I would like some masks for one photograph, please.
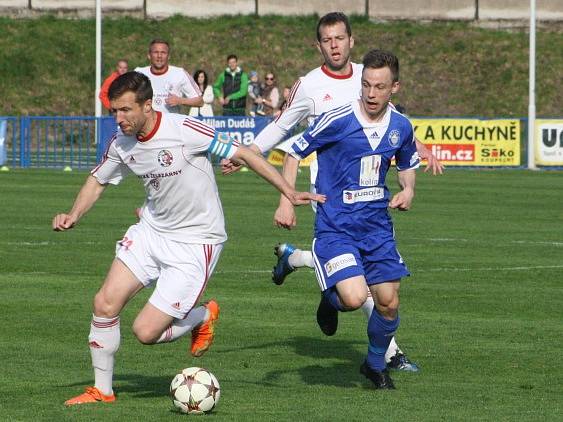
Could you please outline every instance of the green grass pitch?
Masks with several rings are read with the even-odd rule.
[[[361,312],[341,314],[338,333],[332,338],[323,337],[314,319],[319,294],[313,271],[300,269],[279,288],[269,281],[274,259],[271,248],[277,241],[289,241],[307,249],[310,243],[313,215],[307,206],[298,210],[299,228],[287,233],[271,226],[278,194],[252,172],[218,178],[230,238],[204,298],[215,297],[223,308],[213,348],[199,360],[187,355],[189,337],[171,344],[148,347],[137,343],[130,329],[134,317],[147,300],[149,291],[141,292],[122,313],[122,345],[117,355],[115,377],[116,403],[65,408],[62,402],[82,391],[93,379],[87,342],[92,300],[113,257],[115,243],[135,219],[133,209],[142,202],[142,187],[134,178],[108,190],[90,213],[71,232],[55,233],[49,228],[53,214],[68,210],[86,174],[74,172],[17,170],[0,174],[0,421],[178,420],[186,416],[174,412],[167,394],[170,380],[182,367],[204,366],[217,375],[222,387],[221,401],[209,421],[349,421],[372,420],[401,421],[563,421],[563,201],[561,172],[510,170],[448,170],[444,176],[434,177],[419,172],[414,209],[405,213],[393,212],[398,244],[412,274],[401,286],[401,326],[396,339],[410,357],[422,367],[420,374],[394,373],[396,391],[375,391],[357,371],[367,349],[366,322]],[[305,171],[298,180],[302,189],[308,188]]]

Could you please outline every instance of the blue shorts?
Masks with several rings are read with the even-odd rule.
[[[319,285],[322,291],[334,286],[341,281],[356,276],[364,276],[368,285],[397,280],[410,274],[397,249],[392,233],[384,238],[380,236],[372,236],[359,241],[341,237],[314,238],[312,248],[315,267],[315,271]]]

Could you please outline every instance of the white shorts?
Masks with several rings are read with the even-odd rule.
[[[128,229],[123,239],[116,243],[116,258],[120,259],[146,288],[156,281],[155,290],[149,299],[150,303],[163,312],[175,318],[183,319],[199,300],[216,265],[224,244],[191,244],[174,241],[166,238],[145,225],[138,223]]]

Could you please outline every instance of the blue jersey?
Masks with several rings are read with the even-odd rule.
[[[391,222],[387,209],[390,196],[385,179],[394,156],[398,170],[413,169],[419,167],[419,158],[416,149],[412,125],[406,117],[389,106],[382,120],[376,123],[367,122],[361,113],[359,101],[355,101],[320,115],[315,122],[292,146],[292,155],[298,159],[304,158],[316,150],[319,168],[315,186],[317,192],[327,195],[326,203],[318,205],[315,227],[315,238],[336,235],[358,240],[374,235],[386,233],[393,235]]]

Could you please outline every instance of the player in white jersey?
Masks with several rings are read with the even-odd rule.
[[[153,110],[172,113],[179,113],[181,105],[192,107],[199,107],[203,105],[203,95],[198,86],[190,74],[180,67],[173,66],[169,64],[170,52],[170,48],[167,41],[160,39],[153,39],[149,45],[148,58],[150,62],[150,66],[138,67],[134,70],[146,75],[150,79],[153,90]]]
[[[333,12],[322,17],[317,24],[317,46],[324,60],[324,64],[308,73],[294,84],[286,107],[274,122],[269,124],[256,138],[251,148],[258,153],[264,153],[280,142],[300,122],[306,118],[311,122],[320,114],[355,100],[360,97],[362,65],[351,62],[350,53],[354,43],[348,18],[343,13]],[[275,247],[275,252],[278,257],[278,262],[273,271],[273,282],[282,285],[286,276],[299,267],[314,268],[312,251],[304,251],[296,248],[292,245],[284,243]],[[417,366],[409,361],[393,339],[385,356],[390,368],[413,371],[418,370]],[[282,198],[273,220],[277,226],[290,229],[296,225],[295,212]],[[420,158],[428,160],[427,170],[431,169],[434,174],[442,173],[443,167],[439,162],[423,144],[417,141],[417,148]],[[373,297],[369,296],[362,308],[367,318],[371,315],[374,305]],[[324,334],[333,335],[337,327],[320,324]],[[223,164],[223,171],[227,174],[237,170],[227,161]],[[316,162],[311,164],[311,183],[314,187],[316,175]]]
[[[198,357],[208,350],[214,336],[214,325],[219,315],[219,305],[213,300],[200,306],[196,306],[214,269],[227,236],[225,231],[223,212],[209,154],[244,162],[297,205],[314,200],[325,201],[323,196],[295,191],[269,163],[225,134],[221,133],[191,117],[154,111],[151,106],[153,95],[149,79],[139,72],[129,72],[116,79],[110,86],[109,97],[119,128],[102,161],[91,173],[77,196],[70,212],[56,215],[52,223],[53,230],[62,231],[73,228],[99,198],[108,184],[119,184],[125,176],[132,173],[144,183],[146,199],[139,222],[130,227],[116,246],[116,256],[102,286],[94,298],[89,344],[95,376],[95,386],[86,388],[86,392],[67,401],[66,405],[116,401],[112,386],[114,358],[120,343],[120,312],[129,300],[145,287],[156,283],[154,292],[133,323],[133,332],[141,343],[150,344],[170,342],[192,332],[191,355]]]

